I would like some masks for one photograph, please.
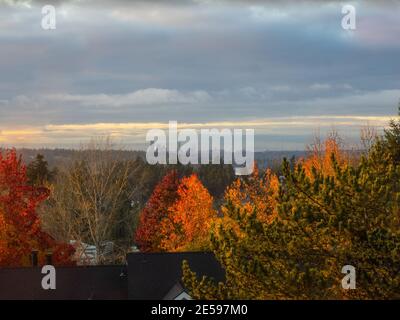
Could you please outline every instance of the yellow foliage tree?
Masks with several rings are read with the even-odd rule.
[[[261,175],[258,168],[255,164],[253,173],[249,177],[237,179],[227,190],[225,194],[225,203],[229,203],[249,214],[252,214],[255,210],[257,213],[257,218],[262,222],[266,223],[270,222],[276,217],[277,211],[276,212],[277,204],[276,199],[279,189],[279,179],[269,168],[263,173]],[[227,215],[227,208],[224,204],[221,209],[225,218]]]

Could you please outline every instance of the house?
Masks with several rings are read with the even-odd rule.
[[[129,299],[167,299],[167,300],[186,297],[189,294],[184,295],[185,291],[181,282],[182,276],[182,264],[184,260],[188,261],[190,268],[199,275],[206,275],[213,278],[217,281],[222,281],[224,278],[224,272],[212,253],[204,252],[185,252],[183,253],[133,253],[127,255],[127,262],[129,295]]]
[[[75,254],[74,259],[77,263],[77,265],[94,265],[98,264],[99,260],[106,260],[112,257],[114,249],[114,243],[111,241],[106,241],[100,244],[100,251],[95,245],[90,245],[80,241],[72,240],[71,239],[70,243],[75,249]],[[99,250],[101,253],[99,255]]]
[[[127,255],[127,265],[56,267],[56,290],[44,290],[41,285],[43,277],[40,266],[35,266],[24,268],[0,268],[0,300],[18,299],[29,300],[122,300],[126,299],[171,300],[187,300],[192,299],[182,283],[182,262],[187,260],[192,269],[200,275],[206,275],[220,281],[224,279],[224,272],[212,253],[192,252],[185,253],[131,253]]]
[[[96,246],[87,244],[86,243],[73,240],[72,241],[71,239],[70,244],[75,248],[74,261],[76,261],[77,265],[95,265],[97,261],[97,250]]]
[[[185,288],[181,281],[178,281],[171,289],[163,298],[163,300],[193,300],[192,298]]]

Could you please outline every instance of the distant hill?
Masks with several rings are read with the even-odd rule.
[[[257,163],[260,168],[271,168],[276,170],[280,168],[283,160],[285,158],[289,160],[293,158],[298,159],[306,156],[306,151],[264,151],[262,152],[255,152],[255,159]]]
[[[74,159],[78,151],[71,149],[30,149],[25,148],[21,149],[17,149],[17,153],[22,156],[22,160],[27,164],[31,162],[39,153],[43,155],[48,163],[50,168],[52,168],[61,164],[66,163]],[[145,152],[143,151],[117,150],[113,150],[113,155],[114,153],[116,159],[123,160],[134,160],[138,157],[145,157]]]

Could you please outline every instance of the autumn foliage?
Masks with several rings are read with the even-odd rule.
[[[217,216],[216,212],[213,208],[213,199],[206,188],[202,184],[195,173],[191,176],[182,178],[177,191],[177,201],[168,209],[168,216],[162,221],[161,230],[163,237],[161,244],[162,248],[167,251],[181,251],[206,249],[209,241],[209,234],[212,222]]]
[[[327,176],[329,175],[331,176],[335,175],[335,171],[333,159],[335,159],[335,161],[339,166],[343,168],[349,164],[349,158],[347,154],[342,150],[339,137],[333,132],[328,138],[321,142],[317,137],[313,144],[309,146],[309,153],[307,157],[299,161],[303,167],[307,176],[311,178],[313,175],[313,170],[322,173]]]
[[[53,255],[53,264],[58,265],[64,265],[73,264],[71,257],[74,251],[70,245],[57,243],[48,234],[41,230],[40,220],[36,212],[37,206],[49,196],[49,189],[41,187],[29,186],[27,182],[26,169],[17,155],[15,150],[8,150],[4,155],[0,153],[0,266],[14,267],[19,266],[26,266],[30,263],[29,259],[30,255],[33,250],[38,251],[39,263],[43,264],[45,260],[45,254],[51,252]]]
[[[138,246],[142,252],[152,252],[161,250],[160,245],[162,236],[161,231],[161,222],[168,214],[169,207],[173,205],[177,197],[177,193],[179,182],[177,172],[174,170],[167,174],[155,188],[142,213],[141,211],[139,225],[136,231],[135,240]]]
[[[233,182],[231,186],[226,190],[224,200],[225,198],[225,203],[230,203],[236,207],[239,207],[250,215],[255,211],[259,220],[265,222],[270,222],[276,215],[276,206],[277,204],[276,199],[279,189],[279,178],[269,169],[265,170],[265,172],[260,173],[256,164],[253,172],[248,178],[240,178]],[[222,212],[226,218],[226,211],[229,209],[223,205],[222,208]]]
[[[216,212],[213,208],[213,198],[195,174],[179,179],[178,175],[176,171],[170,171],[156,187],[147,204],[141,213],[139,224],[135,236],[135,240],[141,251],[147,252],[197,250],[205,249],[208,245],[209,241],[209,232],[213,221],[217,216]]]

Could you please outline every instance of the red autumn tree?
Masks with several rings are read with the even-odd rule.
[[[177,197],[177,193],[179,182],[177,171],[173,170],[168,173],[159,183],[155,188],[142,213],[141,211],[139,225],[136,231],[135,240],[141,251],[146,252],[154,252],[163,250],[160,246],[161,238],[161,232],[160,227],[162,219],[166,217],[168,212],[168,208],[174,203]]]
[[[217,213],[213,208],[213,199],[206,188],[203,185],[195,173],[191,176],[182,178],[177,192],[178,198],[176,202],[169,208],[167,217],[163,219],[161,224],[162,234],[161,246],[164,250],[174,252],[178,251],[199,250],[204,250],[208,248],[209,244],[209,235],[211,227],[217,217]]]
[[[0,152],[0,266],[13,267],[30,265],[29,258],[30,254],[33,250],[38,251],[39,264],[44,264],[46,253],[53,252],[53,265],[68,265],[73,264],[72,257],[74,250],[72,246],[58,243],[45,232],[41,230],[40,220],[36,212],[37,206],[49,196],[49,192],[48,188],[29,186],[27,182],[26,168],[22,163],[15,150],[7,150],[4,155]]]

